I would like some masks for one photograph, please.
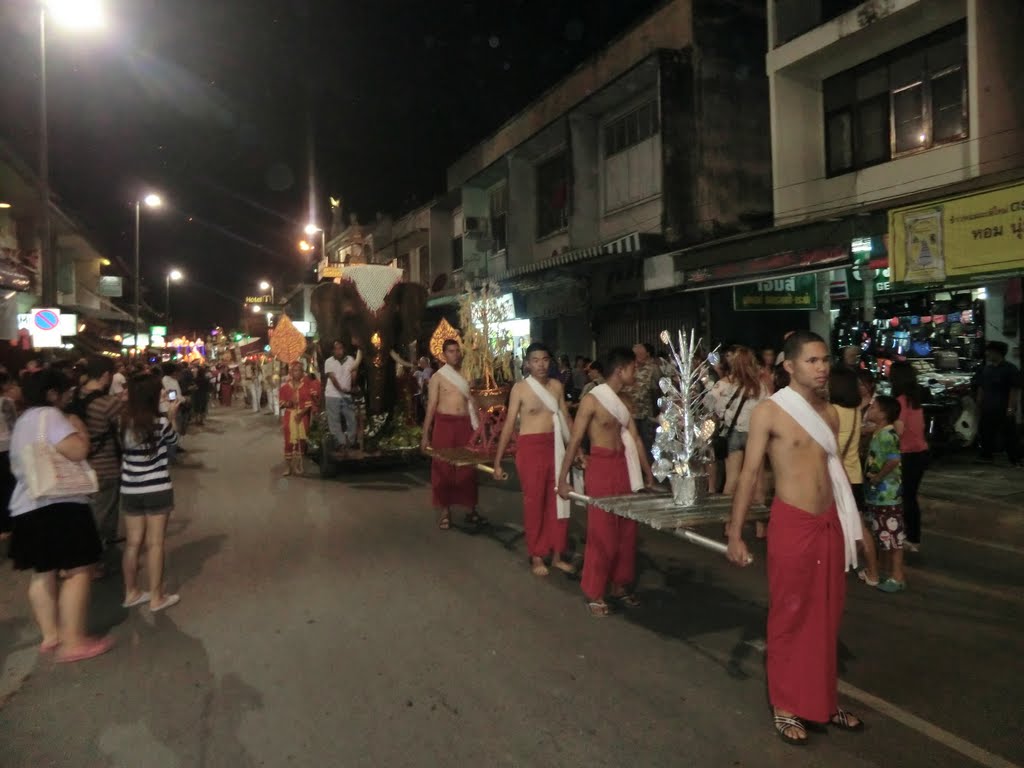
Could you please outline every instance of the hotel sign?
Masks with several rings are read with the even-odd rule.
[[[245,296],[245,305],[268,305],[272,303],[272,296],[269,294],[266,295],[250,296]]]

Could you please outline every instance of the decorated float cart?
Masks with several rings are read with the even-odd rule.
[[[311,311],[317,323],[318,337],[314,350],[306,350],[306,340],[283,318],[271,339],[272,350],[284,363],[304,356],[316,358],[320,372],[337,339],[343,341],[350,351],[358,347],[363,356],[358,382],[353,391],[357,414],[357,445],[341,450],[328,429],[326,414],[321,410],[311,425],[307,450],[319,467],[320,477],[332,477],[345,467],[385,465],[414,460],[419,455],[422,432],[417,418],[416,403],[417,385],[412,372],[424,335],[422,324],[428,294],[421,285],[404,282],[402,270],[386,265],[355,265],[346,268],[341,279],[320,284],[311,294]],[[484,383],[478,394],[483,413],[480,426],[469,445],[458,454],[464,458],[490,455],[501,431],[509,387],[498,386],[495,369],[500,368],[499,355],[473,347],[480,337],[487,339],[487,329],[468,328],[463,340],[456,329],[443,319],[429,338],[429,350],[436,360],[443,360],[442,345],[447,338],[454,338],[467,345],[467,375]]]

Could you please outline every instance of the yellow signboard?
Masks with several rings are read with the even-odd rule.
[[[890,260],[893,282],[932,283],[958,277],[1024,269],[1024,185],[1017,185],[972,195],[951,198],[917,206],[891,210],[889,214]]]
[[[342,277],[345,270],[345,265],[335,263],[321,264],[318,273],[320,279],[332,279]]]

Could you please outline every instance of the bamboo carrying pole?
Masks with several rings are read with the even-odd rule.
[[[727,554],[728,548],[726,544],[699,534],[690,529],[682,527],[672,529],[673,534],[693,544],[724,556]],[[586,495],[571,491],[569,494],[570,499],[586,505],[590,505],[594,504],[595,500]],[[753,562],[753,554],[748,557],[748,564]]]
[[[494,475],[495,473],[493,466],[480,462],[447,456],[430,447],[424,449],[424,454],[432,458],[436,458],[456,466],[472,466],[478,471]]]

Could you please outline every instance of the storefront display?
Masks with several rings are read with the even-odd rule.
[[[862,364],[880,376],[885,377],[892,362],[898,360],[924,360],[940,371],[963,371],[969,373],[983,362],[985,335],[985,303],[982,289],[960,289],[956,291],[928,291],[912,294],[881,296],[876,300],[873,320],[861,320],[856,304],[851,302],[840,309],[833,329],[833,342],[836,350],[855,345],[861,350]]]

